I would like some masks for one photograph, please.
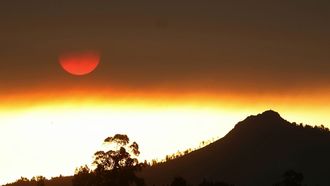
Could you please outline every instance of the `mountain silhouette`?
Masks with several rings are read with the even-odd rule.
[[[304,174],[304,184],[313,185],[330,185],[330,132],[325,128],[298,125],[285,120],[276,112],[270,110],[258,115],[248,117],[243,121],[239,122],[225,137],[203,148],[193,152],[185,156],[151,167],[145,168],[141,174],[149,185],[160,185],[167,183],[176,176],[182,176],[195,186],[203,179],[218,181],[223,181],[237,185],[271,185],[280,180],[284,172],[288,170],[295,170]]]
[[[270,110],[258,115],[248,117],[243,121],[239,122],[227,135],[212,144],[183,156],[166,162],[145,168],[137,175],[144,178],[147,184],[156,186],[169,185],[174,177],[183,177],[189,183],[193,185],[197,185],[204,179],[212,181],[222,181],[235,184],[237,186],[263,186],[272,185],[282,179],[282,174],[289,170],[294,170],[303,174],[304,178],[303,185],[330,185],[330,133],[328,129],[323,127],[313,127],[306,125],[291,123],[284,119],[276,112]],[[44,182],[49,186],[68,186],[72,184],[72,177],[63,177]],[[21,186],[18,184],[10,184],[7,186]]]

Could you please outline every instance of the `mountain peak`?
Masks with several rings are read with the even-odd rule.
[[[267,110],[260,114],[256,115],[249,116],[245,121],[252,120],[254,121],[257,120],[265,122],[276,122],[274,123],[278,122],[280,123],[284,121],[285,121],[280,115],[278,112],[271,110]]]
[[[282,174],[288,170],[297,170],[305,175],[304,185],[315,185],[315,181],[321,185],[330,185],[329,178],[327,180],[330,151],[330,133],[316,128],[299,126],[291,124],[280,116],[280,114],[272,110],[268,110],[257,115],[250,116],[236,125],[226,136],[207,146],[182,157],[148,169],[143,172],[146,178],[148,185],[163,185],[174,177],[179,175],[187,179],[196,186],[202,179],[219,180],[244,186],[249,185],[272,185],[278,181]]]
[[[272,110],[268,110],[264,112],[263,113],[258,115],[260,117],[272,119],[283,119],[278,112]]]
[[[238,123],[235,127],[235,129],[241,129],[249,131],[254,134],[256,131],[271,130],[279,128],[280,126],[284,126],[290,123],[281,117],[279,113],[272,110],[267,110],[262,113],[257,115],[253,115],[248,117],[244,120]],[[238,132],[234,130],[233,132]]]

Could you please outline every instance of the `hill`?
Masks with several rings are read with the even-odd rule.
[[[200,149],[180,158],[155,166],[144,169],[141,174],[146,180],[149,185],[161,185],[164,183],[168,183],[176,176],[182,176],[191,183],[195,185],[200,182],[203,178],[216,181],[223,181],[237,185],[271,185],[280,180],[283,173],[288,170],[292,169],[302,173],[305,177],[304,182],[309,185],[330,185],[330,174],[329,170],[330,166],[330,133],[327,128],[297,125],[284,120],[279,114],[273,111],[268,111],[255,116],[251,116],[240,122],[223,138],[204,148]]]
[[[304,174],[304,184],[311,185],[330,185],[330,133],[328,129],[323,127],[313,127],[306,125],[291,123],[285,120],[277,113],[271,110],[255,116],[249,116],[245,120],[240,122],[223,138],[201,149],[197,150],[179,158],[149,167],[143,169],[138,175],[143,177],[148,185],[160,185],[169,184],[175,176],[180,176],[186,179],[191,184],[196,185],[201,182],[204,178],[213,181],[222,181],[235,184],[237,186],[262,185],[262,186],[271,185],[281,180],[282,174],[286,171],[291,169]],[[45,186],[67,186],[71,185],[72,177],[61,177],[45,181]],[[30,186],[26,183],[22,184],[16,183],[7,186]]]

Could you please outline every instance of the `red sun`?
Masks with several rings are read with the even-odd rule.
[[[82,52],[77,52],[67,53],[60,56],[59,59],[60,64],[64,70],[71,74],[79,76],[85,75],[90,73],[94,71],[99,64],[100,62],[100,55],[98,52],[92,51],[84,51]]]

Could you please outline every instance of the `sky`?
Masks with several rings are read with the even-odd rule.
[[[330,55],[328,51],[330,43],[330,2],[325,0],[247,1],[131,1],[100,0],[96,1],[79,0],[66,1],[62,0],[50,1],[33,0],[29,1],[3,0],[0,4],[0,109],[0,184],[25,176],[42,175],[51,176],[72,174],[76,166],[91,162],[93,152],[100,148],[105,137],[119,132],[126,133],[140,144],[143,159],[161,158],[178,150],[197,147],[201,141],[222,137],[239,121],[252,114],[256,114],[268,109],[274,109],[288,120],[316,125],[330,126],[329,108],[330,104]],[[63,53],[92,50],[100,53],[100,63],[93,73],[83,76],[73,76],[62,69],[58,59]]]

